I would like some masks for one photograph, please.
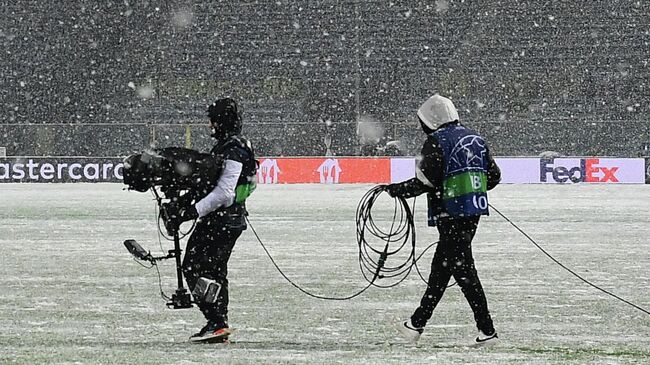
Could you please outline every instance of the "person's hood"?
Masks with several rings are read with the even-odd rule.
[[[459,120],[458,111],[450,99],[441,96],[437,94],[435,94],[422,104],[417,113],[421,123],[429,129],[434,131],[443,124]]]

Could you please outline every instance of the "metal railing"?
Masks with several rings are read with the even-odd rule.
[[[94,156],[117,157],[139,152],[150,146],[162,147],[179,146],[209,151],[213,142],[205,122],[189,121],[181,124],[152,124],[140,123],[118,124],[8,124],[0,125],[0,145],[6,156]],[[555,151],[564,156],[590,156],[639,157],[645,154],[644,149],[650,138],[650,123],[643,121],[548,121],[540,122],[499,120],[467,124],[481,133],[487,140],[495,156],[536,156],[546,151]],[[323,123],[258,123],[245,124],[244,134],[252,141],[258,155],[275,156],[324,156],[329,146],[331,154],[339,156],[352,156],[367,153],[368,149],[362,149],[357,134],[357,123],[337,123],[327,126]],[[376,153],[381,154],[381,147],[390,141],[400,141],[401,153],[405,155],[418,154],[425,137],[414,121],[384,125],[383,137],[377,142]]]

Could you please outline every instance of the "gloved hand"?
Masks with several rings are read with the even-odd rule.
[[[162,205],[161,212],[165,221],[165,226],[170,234],[177,230],[181,223],[198,218],[199,215],[194,205],[185,206],[181,206],[175,202],[170,202],[168,203],[163,203]]]
[[[385,189],[388,194],[392,197],[397,197],[402,195],[402,189],[400,184],[387,184],[389,185],[385,185]]]

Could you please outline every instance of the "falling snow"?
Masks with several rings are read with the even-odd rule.
[[[441,0],[429,1],[192,1],[4,1],[0,18],[0,159],[21,163],[27,157],[121,158],[151,147],[185,146],[204,151],[211,147],[204,111],[217,97],[232,96],[241,106],[245,133],[259,156],[331,156],[388,155],[418,156],[424,138],[415,111],[434,92],[453,99],[462,122],[484,135],[494,156],[542,157],[585,156],[625,158],[650,157],[650,58],[649,5],[640,0],[553,1],[549,2]],[[472,249],[502,343],[487,350],[468,348],[475,333],[471,313],[458,289],[449,288],[417,347],[403,344],[391,324],[410,315],[423,291],[423,283],[414,276],[391,290],[372,289],[350,302],[322,302],[305,297],[281,278],[249,229],[238,241],[231,263],[231,322],[237,329],[233,344],[227,347],[189,346],[185,339],[203,325],[198,310],[168,311],[159,296],[157,273],[133,262],[121,242],[134,237],[152,251],[166,253],[169,243],[159,241],[152,196],[122,190],[121,184],[4,184],[0,185],[0,276],[0,363],[33,364],[199,364],[220,362],[238,364],[421,364],[646,364],[650,356],[650,322],[647,315],[579,281],[546,257],[519,232],[495,212],[483,219]],[[567,266],[603,288],[649,309],[650,258],[648,254],[650,185],[584,185],[502,185],[491,193],[491,202]],[[250,220],[278,264],[300,285],[318,293],[340,295],[352,293],[365,285],[358,270],[354,211],[368,185],[261,185],[249,201]],[[435,231],[425,227],[425,199],[418,199],[415,207],[419,250],[436,239]],[[171,261],[160,266],[164,292],[172,292],[176,274]],[[378,207],[377,216],[390,217],[391,209]],[[426,272],[431,255],[428,251],[420,268]]]

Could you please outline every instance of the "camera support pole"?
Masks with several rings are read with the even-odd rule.
[[[177,280],[177,289],[166,304],[170,308],[177,309],[192,308],[192,300],[191,296],[183,284],[183,277],[181,257],[180,239],[179,235],[180,223],[169,226],[165,224],[168,234],[173,235],[174,245],[174,249],[169,251],[168,258],[175,257]],[[162,206],[162,199],[153,185],[151,188],[156,198],[157,202],[162,214],[164,214]],[[172,199],[174,196],[178,197],[177,192],[173,191],[169,191],[168,194]],[[165,221],[168,218],[164,217]]]
[[[192,302],[191,297],[183,283],[183,276],[181,258],[181,253],[179,233],[178,227],[175,227],[173,232],[174,244],[173,256],[175,257],[178,287],[167,304],[168,307],[175,309],[192,308]]]

